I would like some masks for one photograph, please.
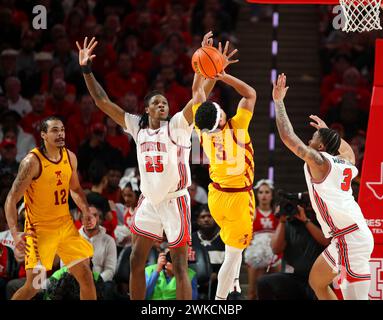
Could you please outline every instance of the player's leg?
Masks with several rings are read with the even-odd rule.
[[[92,271],[90,267],[90,259],[93,255],[93,245],[90,243],[80,235],[70,216],[69,215],[60,219],[60,229],[58,233],[61,235],[57,249],[57,253],[60,258],[68,268],[70,273],[73,275],[79,284],[80,288],[80,300],[96,300],[97,297],[93,277]]]
[[[147,259],[149,252],[153,245],[154,240],[146,237],[135,234],[133,234],[133,241],[132,252],[130,256],[130,279],[129,283],[130,293],[130,300],[145,300],[146,289],[145,268]]]
[[[161,210],[161,219],[164,230],[168,240],[171,257],[172,258],[173,272],[175,276],[177,285],[176,288],[176,294],[177,300],[192,300],[192,295],[191,280],[188,275],[188,245],[191,239],[191,229],[190,202],[190,198],[188,194],[170,200],[164,201],[159,210]]]
[[[329,264],[322,254],[321,254],[314,263],[311,269],[309,277],[309,283],[311,287],[314,291],[316,295],[319,300],[337,300],[336,296],[332,289],[329,286],[337,275],[334,271],[334,267]]]
[[[79,284],[80,288],[80,300],[96,300],[97,296],[93,278],[92,272],[90,268],[90,263],[89,259],[85,259],[69,267],[69,272],[72,274]]]
[[[44,271],[37,272],[33,269],[27,269],[26,272],[26,280],[23,286],[17,290],[14,294],[11,299],[14,300],[29,300],[31,299],[42,289],[41,285],[42,281],[38,278],[44,277],[46,279],[44,275],[41,273]]]
[[[170,248],[170,252],[172,260],[173,270],[174,275],[176,279],[176,296],[177,300],[192,300],[192,294],[191,281],[188,275],[188,245],[183,245],[185,246],[174,248]]]
[[[237,293],[241,291],[239,284],[239,275],[242,259],[242,255],[243,249],[249,245],[252,235],[252,211],[254,207],[253,197],[252,193],[243,192],[231,193],[223,192],[216,190],[211,186],[209,186],[209,199],[208,197],[210,211],[213,217],[222,215],[225,217],[220,221],[221,229],[220,234],[223,242],[225,243],[225,258],[218,274],[218,284],[217,288],[216,299],[227,299],[228,294],[235,286]]]
[[[58,239],[55,225],[48,227],[36,229],[31,227],[27,221],[25,226],[26,238],[25,261],[26,276],[26,280],[23,286],[15,292],[16,293],[12,296],[12,300],[25,300],[32,299],[40,290],[44,288],[46,280],[46,271],[51,269],[57,248],[58,244]]]
[[[130,257],[130,282],[129,280],[130,296],[130,300],[145,300],[146,289],[145,268],[150,249],[152,248],[154,241],[162,241],[163,229],[161,221],[158,212],[158,208],[151,205],[146,198],[141,197],[138,203],[134,217],[132,222],[131,231],[133,233],[132,250]]]

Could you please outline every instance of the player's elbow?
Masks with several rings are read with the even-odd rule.
[[[255,89],[254,88],[250,88],[248,92],[248,99],[251,99],[256,100],[257,96],[257,93]]]

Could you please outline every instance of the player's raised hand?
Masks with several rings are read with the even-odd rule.
[[[324,128],[328,128],[328,127],[324,121],[322,119],[315,115],[310,115],[310,119],[311,119],[315,122],[310,122],[310,125],[319,130],[319,129]]]
[[[286,77],[284,73],[283,73],[279,75],[276,83],[273,83],[273,90],[272,94],[274,102],[276,102],[283,101],[289,88],[290,87],[286,87]]]
[[[222,54],[224,58],[224,62],[223,69],[224,69],[229,65],[235,63],[236,63],[240,60],[238,59],[234,60],[230,60],[231,57],[239,51],[236,49],[235,49],[230,52],[229,53],[229,48],[230,44],[229,41],[226,41],[225,46],[222,51],[222,46],[221,42],[219,42],[218,47],[218,49]]]
[[[213,33],[214,32],[210,31],[209,32],[205,34],[201,43],[201,47],[213,46],[213,40],[212,35],[213,37]]]
[[[88,43],[88,37],[85,37],[82,49],[80,45],[76,40],[76,44],[79,50],[79,63],[82,67],[88,64],[88,60],[91,62],[96,56],[97,55],[91,54],[98,43],[95,39],[95,37],[93,37],[89,43],[88,45],[87,41]]]

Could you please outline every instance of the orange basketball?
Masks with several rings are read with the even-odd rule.
[[[195,72],[200,74],[206,78],[214,78],[218,73],[222,72],[224,63],[224,58],[217,48],[210,46],[206,47],[202,47],[196,50],[192,57],[192,67]]]

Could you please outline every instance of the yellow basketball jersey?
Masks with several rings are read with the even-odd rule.
[[[62,217],[70,214],[69,211],[68,200],[70,180],[72,173],[72,168],[70,162],[68,151],[64,148],[61,149],[61,159],[56,162],[49,160],[37,147],[31,151],[38,159],[40,163],[40,175],[34,179],[24,194],[24,199],[26,210],[27,220],[32,224],[38,224],[41,222],[47,222],[55,220],[59,217]]]
[[[249,111],[239,107],[235,116],[227,121],[223,129],[213,133],[201,132],[197,127],[196,130],[204,151],[209,160],[210,164],[209,171],[210,177],[214,183],[220,185],[217,187],[226,188],[232,188],[239,189],[252,187],[254,178],[254,172],[253,149],[250,137],[248,131],[248,127],[253,114]],[[200,105],[193,106],[194,115]]]

